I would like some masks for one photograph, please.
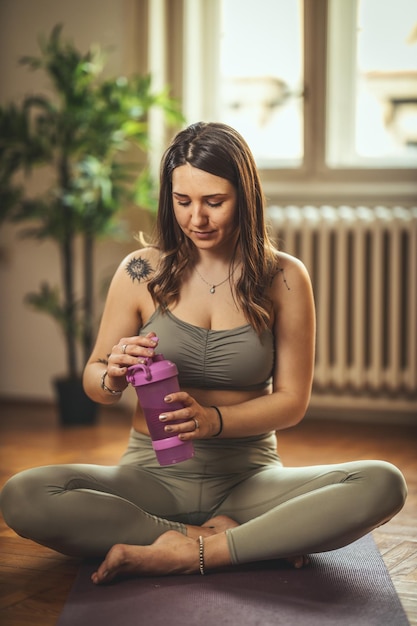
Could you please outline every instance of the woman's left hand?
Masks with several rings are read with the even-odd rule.
[[[218,413],[213,407],[202,407],[189,393],[181,392],[172,393],[165,397],[165,401],[169,410],[169,403],[179,402],[184,405],[184,408],[173,411],[168,410],[159,416],[160,421],[165,425],[165,431],[176,435],[184,441],[196,439],[203,439],[210,438],[218,434],[221,426]],[[181,423],[177,422],[181,419]]]

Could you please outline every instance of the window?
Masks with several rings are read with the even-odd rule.
[[[220,74],[217,118],[239,130],[249,143],[260,167],[266,168],[281,165],[294,166],[301,164],[303,156],[303,57],[301,8],[299,2],[292,0],[262,0],[256,3],[256,16],[253,0],[221,0]]]
[[[369,202],[416,203],[417,189],[417,0],[256,0],[176,0],[183,8],[181,94],[187,123],[203,119],[223,121],[237,128],[247,140],[252,149],[261,172],[265,191],[271,202]],[[178,45],[178,34],[172,46]]]
[[[358,165],[365,167],[411,167],[417,164],[417,0],[399,0],[384,2],[377,0],[361,0],[349,2],[342,0],[329,0],[328,38],[328,86],[327,153],[329,165],[335,167]]]

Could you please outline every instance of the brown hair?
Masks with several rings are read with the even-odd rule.
[[[172,175],[175,168],[188,163],[194,167],[228,180],[237,190],[237,221],[238,235],[231,266],[236,262],[237,249],[239,249],[243,270],[234,290],[234,296],[250,324],[259,332],[268,326],[271,304],[266,293],[272,279],[278,269],[277,252],[269,238],[265,222],[265,202],[254,158],[246,142],[236,130],[224,124],[199,122],[188,127],[177,134],[163,156],[160,173],[160,193],[156,229],[156,244],[162,253],[161,262],[148,287],[154,301],[163,306],[167,306],[178,298],[182,275],[194,257],[193,245],[178,226],[174,213],[172,195]]]

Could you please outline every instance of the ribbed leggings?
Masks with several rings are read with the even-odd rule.
[[[216,515],[228,515],[241,525],[226,532],[233,564],[326,551],[347,545],[388,520],[403,507],[407,491],[404,478],[396,467],[384,461],[359,461],[299,468],[283,467],[277,454],[275,434],[241,439],[200,440],[196,442],[194,459],[168,467],[160,467],[156,461],[149,438],[132,430],[128,447],[119,465],[110,467],[82,464],[47,466],[23,471],[10,479],[1,491],[0,504],[6,523],[22,536],[66,554],[81,556],[103,556],[116,543],[144,545],[152,543],[158,536],[171,529],[186,533],[185,524],[201,524]]]

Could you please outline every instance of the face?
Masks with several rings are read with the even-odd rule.
[[[216,176],[187,164],[175,168],[172,175],[173,203],[175,216],[179,226],[187,237],[200,249],[211,249],[229,246],[236,238],[237,231],[236,224],[237,202],[237,193],[235,187],[226,179]]]

